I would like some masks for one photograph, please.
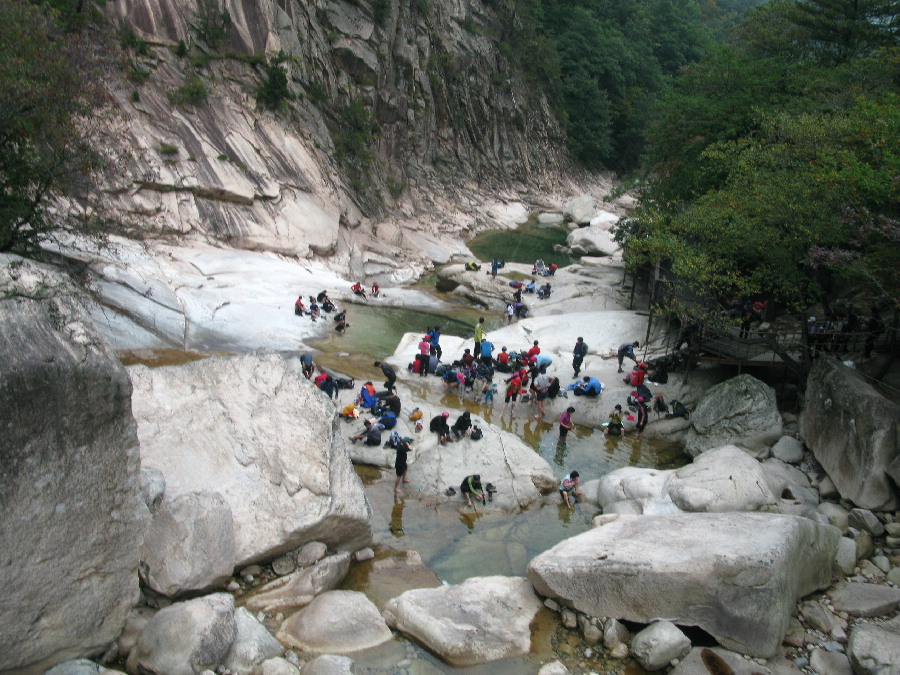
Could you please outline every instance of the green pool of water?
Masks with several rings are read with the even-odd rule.
[[[481,261],[490,261],[495,258],[502,261],[532,264],[540,257],[548,264],[555,263],[561,267],[571,263],[574,259],[555,252],[554,245],[564,245],[569,232],[567,228],[556,225],[540,225],[535,217],[514,230],[491,230],[480,233],[467,242],[469,248]]]

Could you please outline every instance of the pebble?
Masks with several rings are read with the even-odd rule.
[[[828,641],[823,644],[826,651],[833,652],[838,652],[843,653],[844,649],[842,645],[835,641]]]
[[[802,656],[794,660],[795,665],[799,668],[805,668],[809,666],[809,661],[806,657]]]

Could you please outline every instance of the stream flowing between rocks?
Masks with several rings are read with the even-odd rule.
[[[393,492],[393,471],[370,466],[356,466],[373,511],[374,560],[355,564],[340,588],[364,592],[378,607],[405,588],[397,588],[396,574],[382,573],[397,561],[406,561],[408,551],[415,551],[425,565],[444,583],[455,584],[474,576],[524,576],[529,560],[563,540],[588,530],[597,508],[583,503],[575,511],[564,508],[556,491],[546,496],[540,504],[514,515],[493,509],[491,503],[468,508],[460,502],[420,496],[417,486],[410,483],[402,496]],[[534,420],[521,403],[515,417],[498,418],[502,397],[492,407],[424,386],[400,376],[418,398],[453,411],[464,409],[520,437],[548,462],[560,478],[576,468],[585,483],[623,466],[675,469],[690,462],[680,444],[648,439],[638,442],[635,437],[605,438],[602,431],[578,424],[566,442],[559,443],[556,419]],[[360,383],[370,379],[380,385],[381,374],[372,359],[391,356],[403,334],[438,324],[445,335],[471,336],[477,318],[485,314],[489,331],[500,326],[503,319],[468,306],[445,310],[385,307],[373,301],[365,305],[347,305],[351,325],[345,336],[336,336],[329,325],[329,335],[315,342],[317,364],[329,371],[353,377],[358,385],[352,390],[342,390],[336,403],[339,409],[354,399]],[[403,638],[353,656],[357,673],[486,673],[508,675],[537,672],[540,663],[560,657],[582,661],[585,648],[578,632],[561,628],[557,614],[544,609],[536,617],[530,655],[469,668],[452,668]],[[125,364],[142,363],[151,366],[176,365],[205,355],[168,350],[145,350],[119,354]],[[627,664],[592,660],[584,666],[597,672],[618,672]],[[358,421],[340,424],[345,435],[357,431]],[[605,408],[612,405],[601,396],[591,403]],[[460,355],[445,354],[444,362]]]

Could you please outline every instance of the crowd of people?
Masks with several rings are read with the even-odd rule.
[[[559,377],[548,371],[554,359],[542,352],[539,340],[533,340],[531,345],[513,352],[505,345],[497,351],[486,330],[486,320],[482,316],[475,324],[471,346],[463,349],[462,355],[448,363],[443,361],[440,326],[430,327],[418,340],[415,357],[407,369],[420,377],[438,376],[446,389],[454,389],[462,396],[470,395],[484,405],[493,407],[502,388],[503,402],[500,413],[502,419],[508,409],[512,419],[516,406],[525,404],[527,415],[539,420],[548,414],[546,403],[560,397],[597,398],[605,387],[595,376],[580,374],[589,348],[582,336],[576,339],[572,352],[573,384],[563,388]],[[383,390],[379,392],[371,381],[365,381],[354,401],[341,410],[341,416],[349,420],[363,418],[363,428],[349,437],[351,442],[392,448],[395,452],[395,493],[402,494],[414,439],[402,437],[394,428],[401,413],[402,405],[396,390],[397,373],[393,366],[380,359],[372,363],[384,376]],[[443,445],[469,438],[481,438],[482,431],[473,423],[469,411],[462,411],[451,424],[450,413],[444,410],[428,421],[428,430],[436,435],[439,444]],[[522,293],[533,293],[539,298],[549,298],[553,289],[548,281],[538,287],[533,279],[529,284],[514,281],[511,300],[507,306],[507,318],[524,317],[529,310],[522,301]],[[323,290],[317,297],[309,296],[309,307],[305,306],[301,295],[294,304],[297,316],[309,316],[314,320],[338,310]],[[571,471],[560,484],[560,493],[566,506],[572,509],[580,492],[578,471]],[[315,378],[315,384],[334,400],[339,389],[352,387],[353,383],[323,372]],[[473,498],[484,502],[486,493],[477,474],[463,480],[459,490],[470,506]],[[575,406],[569,405],[558,418],[559,443],[576,434]],[[617,404],[604,429],[606,435],[625,435],[625,419],[634,419]],[[634,341],[619,346],[618,359],[620,373],[625,357],[637,361],[634,350],[640,342]],[[368,294],[360,281],[350,286],[353,293],[365,299],[380,296],[381,290],[375,282]],[[648,419],[645,402],[639,400],[635,428],[640,439]],[[558,268],[555,264],[547,265],[539,258],[531,272],[537,276],[553,276]],[[317,369],[311,354],[303,354],[300,359],[304,376],[311,379]],[[345,310],[334,315],[337,333],[342,333],[348,326]],[[410,418],[418,432],[424,429],[421,410],[415,409]],[[489,273],[493,278],[505,264],[494,259]],[[641,384],[640,376],[631,375],[634,387]],[[383,433],[391,434],[385,443]]]

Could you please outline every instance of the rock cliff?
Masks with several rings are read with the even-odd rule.
[[[484,226],[497,204],[531,202],[572,189],[564,136],[548,102],[528,82],[509,55],[518,18],[503,6],[464,0],[402,2],[265,0],[116,0],[105,4],[106,16],[123,38],[122,72],[109,74],[109,100],[115,113],[95,119],[108,161],[92,204],[72,205],[86,214],[100,212],[134,229],[159,235],[193,234],[241,248],[272,251],[298,257],[327,256],[347,275],[388,275],[399,267],[428,266],[427,243],[416,236],[467,234]],[[276,55],[287,77],[286,99],[273,111],[257,104],[257,94]]]

